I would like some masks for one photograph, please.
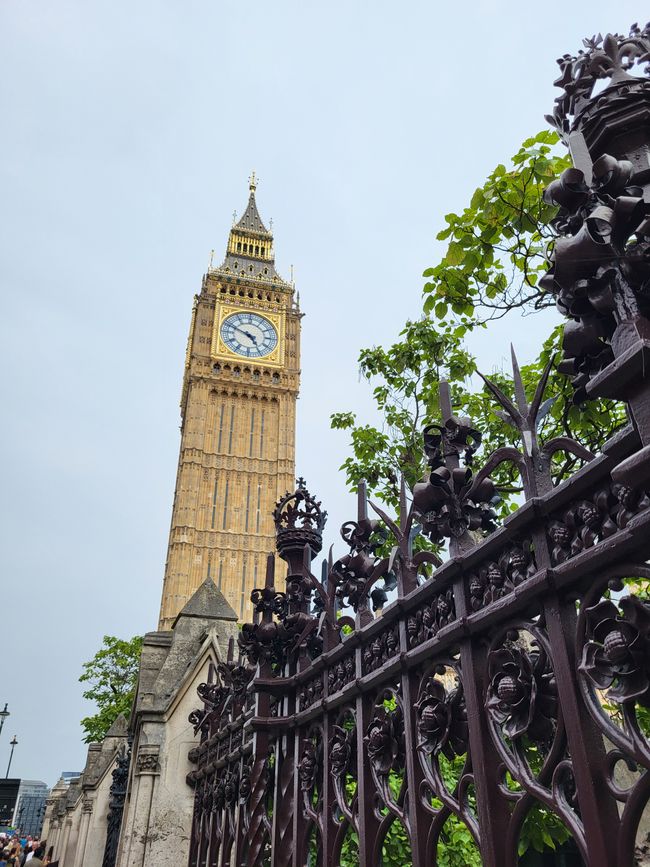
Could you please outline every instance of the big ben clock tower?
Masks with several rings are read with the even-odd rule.
[[[256,181],[253,173],[246,211],[231,229],[223,265],[209,269],[194,302],[187,348],[181,401],[182,435],[162,598],[159,629],[169,629],[184,604],[207,577],[212,579],[242,619],[251,614],[250,592],[264,580],[265,558],[274,548],[275,535],[271,514],[277,499],[294,485],[295,445],[295,406],[299,388],[300,358],[300,314],[292,286],[277,274],[274,263],[273,237],[260,218],[255,197]]]

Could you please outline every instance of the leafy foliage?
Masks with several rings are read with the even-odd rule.
[[[545,252],[552,235],[549,224],[557,209],[543,201],[543,191],[570,163],[568,156],[556,152],[557,134],[544,130],[526,141],[512,158],[510,169],[499,164],[484,183],[473,195],[469,206],[459,215],[451,213],[445,217],[446,227],[436,237],[449,241],[445,255],[439,264],[425,271],[425,313],[434,312],[437,319],[445,319],[450,308],[454,314],[467,316],[479,322],[502,317],[514,309],[529,312],[553,305],[553,299],[539,290],[538,279],[545,271]]]
[[[499,416],[487,388],[475,389],[476,362],[467,345],[473,331],[506,314],[528,314],[553,304],[537,284],[544,267],[544,253],[551,236],[550,222],[556,210],[542,201],[543,190],[568,164],[567,157],[554,153],[555,133],[543,132],[525,142],[513,158],[511,168],[497,167],[461,214],[449,214],[438,238],[449,242],[442,261],[425,272],[423,318],[407,323],[392,346],[361,349],[359,360],[361,376],[374,385],[373,396],[383,421],[378,427],[360,421],[352,411],[332,414],[332,428],[350,431],[351,453],[342,466],[352,489],[365,477],[371,493],[396,509],[398,504],[399,476],[402,471],[410,489],[425,470],[421,433],[423,426],[440,420],[437,389],[442,378],[451,383],[456,414],[469,416],[482,431],[484,454],[504,445],[518,442],[518,433]],[[556,398],[540,429],[541,437],[572,436],[593,452],[626,421],[624,407],[611,401],[592,401],[582,407],[574,406],[571,382],[553,367],[546,392]],[[528,394],[532,394],[547,362],[559,356],[563,327],[559,324],[545,339],[537,360],[521,368]],[[522,489],[513,468],[503,464],[494,476],[502,497],[502,515],[516,507],[513,499]],[[570,476],[580,465],[576,457],[557,454],[553,471],[556,483]],[[513,394],[512,378],[504,373],[489,374],[505,393]]]
[[[85,734],[85,743],[101,741],[116,718],[122,713],[128,718],[134,701],[143,638],[137,635],[128,641],[112,636],[104,636],[102,647],[91,660],[83,664],[83,672],[78,681],[89,685],[83,693],[83,697],[96,703],[97,713],[81,720],[81,724]]]

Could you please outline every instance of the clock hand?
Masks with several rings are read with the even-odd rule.
[[[257,340],[256,337],[249,332],[237,326],[236,325],[235,330],[238,331],[246,336],[251,340],[252,340],[255,345],[257,344]]]

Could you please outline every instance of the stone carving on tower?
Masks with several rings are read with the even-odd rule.
[[[179,611],[203,581],[210,577],[224,594],[241,620],[251,617],[250,593],[262,581],[268,553],[274,550],[275,534],[272,513],[277,499],[293,485],[295,458],[295,407],[299,386],[300,362],[300,313],[292,284],[281,278],[275,267],[272,233],[263,224],[256,205],[256,178],[252,174],[247,209],[230,231],[225,258],[220,267],[209,268],[193,306],[181,398],[182,436],[160,614],[160,629],[169,629]]]

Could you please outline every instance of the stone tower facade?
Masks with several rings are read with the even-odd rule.
[[[224,263],[216,268],[210,267],[195,298],[188,341],[181,401],[182,435],[159,623],[159,629],[169,629],[180,610],[201,584],[210,577],[230,603],[239,618],[251,618],[250,592],[264,581],[266,555],[275,549],[275,537],[272,512],[277,499],[295,484],[295,410],[300,374],[300,313],[292,284],[279,277],[274,264],[273,236],[260,219],[255,197],[256,183],[252,175],[248,205],[241,219],[231,227]]]

